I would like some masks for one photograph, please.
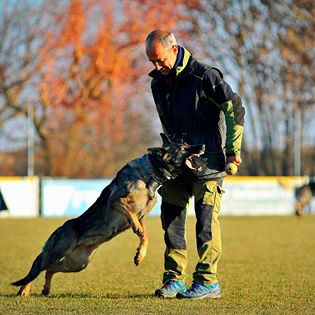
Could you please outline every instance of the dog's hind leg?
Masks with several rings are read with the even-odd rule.
[[[19,280],[12,283],[12,285],[16,286],[20,286],[20,288],[17,294],[19,296],[28,296],[30,293],[31,286],[31,282],[38,276],[43,269],[41,265],[42,263],[42,252],[41,254],[37,256],[32,265],[31,269],[27,275],[23,278]]]
[[[55,273],[62,272],[78,272],[86,268],[89,263],[94,255],[98,246],[99,245],[90,245],[88,246],[82,246],[74,250],[69,254],[62,259],[62,260],[55,264],[50,266],[47,269],[45,276],[45,283],[42,290],[42,294],[46,296],[50,294],[52,278]]]
[[[26,285],[21,286],[17,294],[17,296],[29,296],[30,294],[31,286],[31,282]]]
[[[48,296],[50,292],[51,288],[51,285],[52,277],[54,273],[55,272],[47,271],[46,270],[45,277],[45,283],[42,290],[42,294],[46,296]]]

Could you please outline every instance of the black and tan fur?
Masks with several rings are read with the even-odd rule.
[[[313,180],[308,183],[296,188],[295,191],[295,213],[297,216],[301,216],[308,211],[310,214],[311,212],[311,205],[312,199],[315,195],[315,181]]]
[[[204,145],[171,144],[163,134],[163,148],[148,148],[148,153],[140,158],[131,161],[121,169],[113,180],[102,192],[97,201],[79,217],[67,221],[60,227],[55,230],[46,242],[41,253],[37,256],[28,274],[22,279],[11,284],[20,287],[18,295],[25,296],[30,295],[31,283],[42,271],[46,271],[44,286],[41,293],[45,295],[50,294],[52,277],[56,272],[77,272],[86,268],[93,256],[98,246],[114,237],[123,231],[131,227],[134,233],[138,234],[140,241],[134,260],[135,265],[140,264],[146,254],[148,240],[144,225],[144,218],[154,205],[156,201],[155,193],[158,187],[166,181],[174,178],[181,173],[184,164],[193,169],[194,164],[191,158],[204,153]]]

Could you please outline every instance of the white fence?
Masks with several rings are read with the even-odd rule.
[[[0,177],[0,216],[8,215],[13,216],[17,216],[34,217],[39,215],[39,177]]]
[[[47,217],[77,216],[84,212],[97,198],[105,186],[109,184],[110,179],[68,179],[28,177],[0,177],[0,218],[5,213],[10,216],[20,216],[35,217],[39,215]],[[294,213],[294,189],[307,180],[303,177],[246,177],[237,176],[225,178],[223,188],[225,191],[223,198],[221,212],[222,215],[289,215]],[[158,198],[158,202],[149,215],[160,215],[160,198]],[[191,216],[194,212],[192,202],[188,212]]]

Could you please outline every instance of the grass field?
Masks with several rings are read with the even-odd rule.
[[[20,278],[27,273],[33,260],[40,250],[44,242],[53,230],[65,220],[61,219],[0,219],[0,314],[186,314],[315,314],[315,215],[298,218],[293,217],[221,217],[223,239],[223,254],[220,264],[220,279],[223,295],[222,299],[189,301],[185,300],[162,300],[154,297],[153,292],[160,284],[163,267],[163,235],[158,218],[147,218],[147,225],[150,241],[147,257],[140,267],[133,266],[133,258],[138,242],[137,237],[129,230],[107,243],[103,244],[86,270],[76,274],[57,274],[54,279],[51,296],[47,298],[39,295],[43,284],[43,273],[34,281],[32,295],[26,298],[16,297],[17,289],[9,285],[12,281]],[[197,260],[194,232],[195,219],[190,217],[187,223],[189,258],[188,273],[192,272]],[[188,283],[192,280],[189,276]]]

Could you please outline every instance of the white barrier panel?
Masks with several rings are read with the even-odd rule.
[[[289,215],[294,213],[294,206],[295,198],[294,187],[297,183],[299,179],[288,177],[232,177],[225,180],[223,186],[225,193],[223,196],[221,211],[221,215]]]
[[[225,193],[223,197],[221,212],[222,215],[278,215],[293,214],[294,210],[294,187],[302,185],[305,181],[304,177],[236,177],[225,178],[223,186]],[[105,186],[109,184],[110,180],[103,179],[93,180],[42,179],[42,216],[75,216],[79,215],[87,209],[97,198]],[[37,216],[39,212],[39,179],[36,177],[0,177],[0,191],[2,198],[0,210],[7,209],[10,216]],[[160,198],[158,195],[158,202],[149,215],[160,215]],[[194,215],[193,201],[188,210],[188,215]],[[5,211],[0,211],[0,216],[7,212]]]
[[[111,182],[111,180],[105,179],[62,179],[44,178],[41,182],[41,215],[47,217],[77,216],[81,214],[93,204],[99,196],[104,188]]]
[[[5,204],[8,211],[8,215],[11,216],[36,217],[39,213],[39,181],[38,177],[0,177],[0,190],[3,200],[3,204]]]
[[[289,215],[294,213],[294,187],[304,182],[306,178],[288,177],[241,177],[237,176],[224,179],[223,189],[226,191],[223,197],[221,212],[222,215]],[[98,180],[62,179],[53,179],[45,178],[41,182],[42,197],[41,214],[48,217],[55,216],[77,216],[84,212],[98,197],[105,186],[109,184],[111,180],[100,179]],[[149,214],[151,215],[160,215],[160,209],[161,199],[158,195],[158,202]],[[188,215],[194,215],[193,201],[188,208]]]
[[[223,187],[224,191],[221,207],[221,215],[292,215],[294,211],[295,195],[294,188],[301,185],[307,181],[307,177],[254,177],[236,176],[234,177],[228,177],[224,179]],[[159,215],[161,200],[159,195],[158,197],[158,203],[153,209],[151,213],[153,215]],[[192,199],[188,207],[188,215],[194,215],[194,199]]]
[[[59,217],[68,216],[75,217],[80,215],[92,205],[100,195],[102,191],[112,180],[106,179],[67,179],[45,178],[41,180],[41,215],[45,217]],[[158,194],[157,202],[156,204],[149,214],[153,216],[160,215],[161,198]],[[194,212],[192,207],[189,212],[190,213]]]

